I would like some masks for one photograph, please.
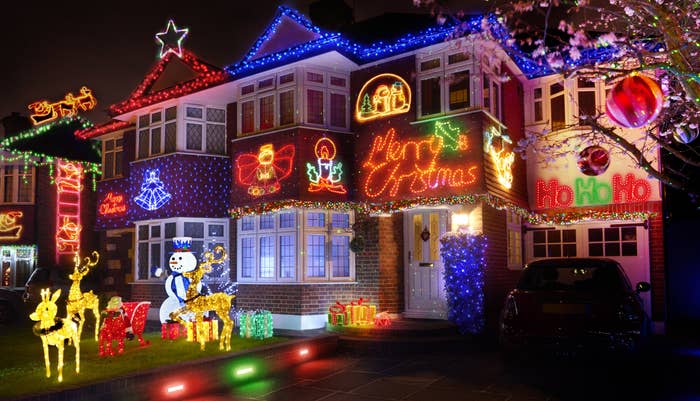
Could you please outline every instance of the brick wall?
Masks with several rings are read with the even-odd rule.
[[[392,313],[398,313],[403,311],[405,307],[404,300],[404,273],[403,259],[404,249],[403,226],[403,213],[396,213],[388,217],[379,217],[378,233],[381,250],[379,254],[379,297],[378,302],[382,311],[388,311]]]
[[[146,301],[151,301],[151,308],[159,308],[163,301],[167,298],[167,294],[165,290],[164,285],[161,281],[156,283],[147,283],[131,284],[131,296],[129,301],[139,302]]]

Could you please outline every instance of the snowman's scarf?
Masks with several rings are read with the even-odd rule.
[[[187,290],[189,286],[190,280],[181,273],[175,272],[173,272],[173,279],[171,282],[171,288],[176,297],[181,304],[183,304],[185,300],[178,294],[176,282],[177,277],[181,276],[183,284],[185,290]]]

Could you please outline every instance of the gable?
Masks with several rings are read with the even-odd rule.
[[[264,56],[270,54],[318,39],[320,35],[295,21],[286,15],[282,15],[273,33],[262,42],[256,51],[249,56],[249,60],[253,60]]]
[[[194,79],[197,77],[197,73],[183,62],[177,57],[173,57],[170,62],[166,64],[162,73],[153,83],[147,93],[154,93]]]
[[[227,81],[230,77],[226,71],[202,61],[190,52],[183,50],[182,59],[173,53],[169,53],[155,65],[127,100],[111,105],[107,110],[112,117],[173,98],[179,97],[217,85]]]

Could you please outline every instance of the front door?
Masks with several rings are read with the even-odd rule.
[[[405,261],[406,270],[405,279],[405,290],[406,308],[404,316],[414,318],[447,319],[447,312],[443,273],[444,269],[440,254],[440,237],[446,232],[447,224],[447,210],[437,209],[420,209],[404,213],[405,242],[406,246]]]

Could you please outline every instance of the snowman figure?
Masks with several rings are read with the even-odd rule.
[[[159,315],[162,324],[170,320],[170,313],[185,305],[186,294],[189,286],[189,280],[182,273],[194,271],[197,267],[197,259],[190,250],[192,239],[191,237],[175,237],[173,240],[174,251],[169,260],[169,266],[171,273],[165,281],[165,289],[168,297],[161,306]],[[155,273],[158,278],[162,273],[162,269],[159,268]],[[199,282],[197,292],[201,292],[201,284]],[[184,318],[189,320],[186,314]]]

